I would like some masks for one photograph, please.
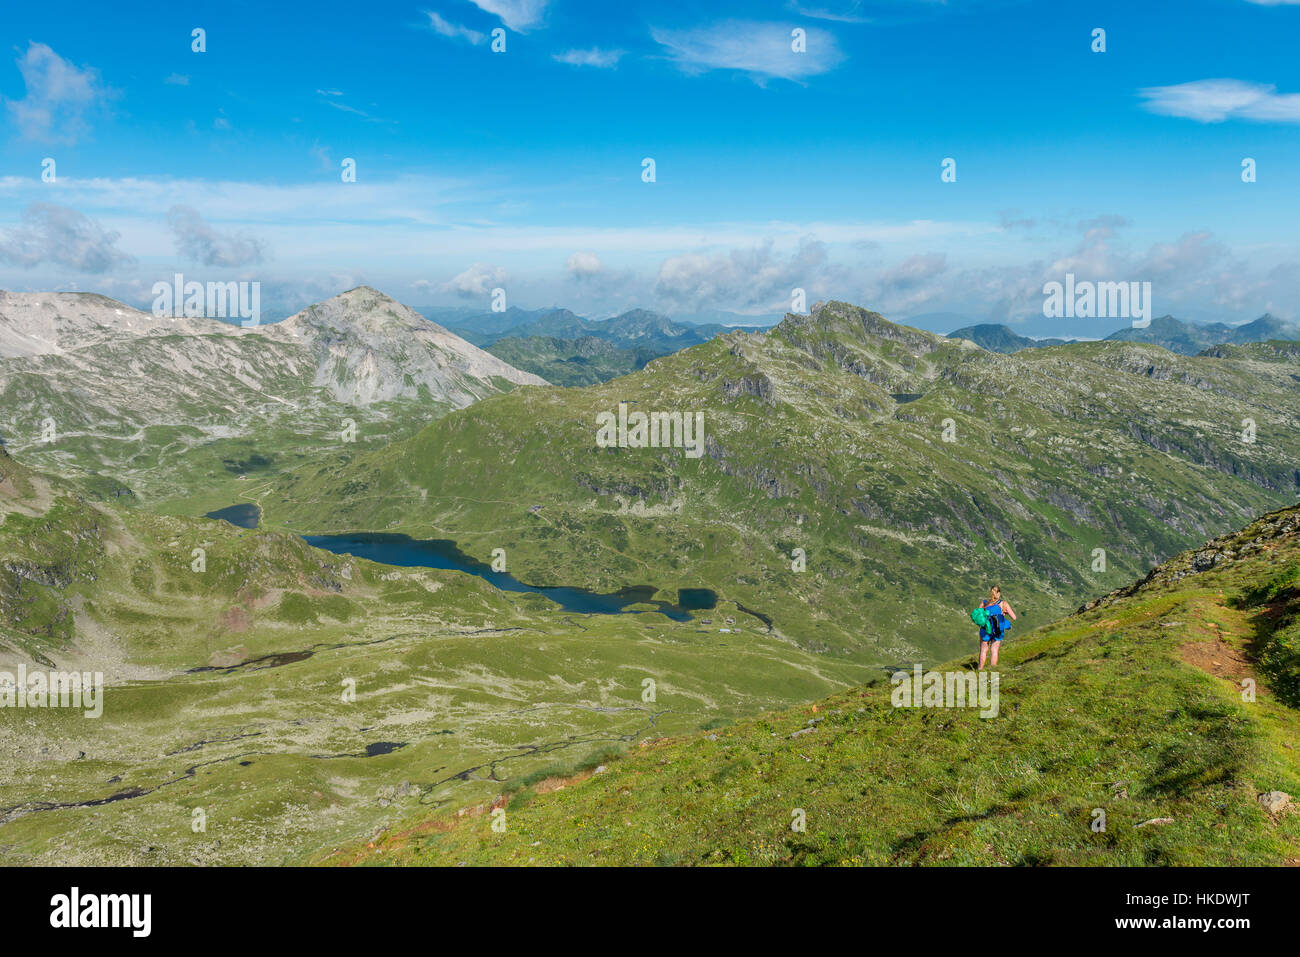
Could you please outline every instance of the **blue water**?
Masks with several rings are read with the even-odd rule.
[[[260,507],[254,504],[236,504],[205,514],[207,518],[222,520],[241,528],[253,529],[257,528],[260,520]]]
[[[708,610],[717,606],[717,594],[709,589],[680,589],[677,604],[654,599],[657,588],[648,585],[627,587],[613,593],[602,594],[583,589],[564,586],[538,587],[521,582],[508,573],[493,571],[490,566],[463,553],[452,540],[419,540],[396,534],[367,533],[363,534],[304,536],[308,544],[338,554],[347,554],[394,566],[448,569],[476,575],[503,591],[541,594],[568,611],[586,614],[621,614],[638,612],[630,605],[649,604],[674,621],[691,621],[691,610]]]

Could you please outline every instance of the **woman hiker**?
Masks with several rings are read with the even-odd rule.
[[[1018,618],[1009,603],[1003,599],[1000,586],[994,585],[990,590],[989,597],[981,601],[981,607],[985,609],[989,622],[988,627],[981,627],[979,632],[980,642],[980,649],[978,670],[983,670],[990,646],[992,650],[991,666],[996,668],[998,664],[999,646],[1010,626],[1008,618],[1013,622]]]

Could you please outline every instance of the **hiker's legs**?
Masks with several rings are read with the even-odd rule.
[[[980,642],[980,649],[978,669],[976,670],[983,670],[987,655],[989,642],[982,640]],[[996,664],[996,658],[994,663]]]
[[[992,651],[991,666],[995,668],[998,666],[998,658],[1001,641],[993,641],[988,643],[992,645]]]

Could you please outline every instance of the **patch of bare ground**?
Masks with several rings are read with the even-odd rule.
[[[1244,650],[1235,648],[1218,633],[1209,639],[1190,641],[1180,646],[1179,652],[1181,660],[1216,677],[1236,681],[1249,677],[1255,678],[1255,670],[1252,662]]]

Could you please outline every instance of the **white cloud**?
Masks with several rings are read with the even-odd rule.
[[[360,117],[368,122],[386,124],[390,124],[394,121],[375,116],[368,112],[337,99],[342,93],[338,91],[326,90],[316,90],[322,97],[322,102],[335,109]]]
[[[653,39],[667,49],[672,60],[687,74],[697,74],[716,69],[744,71],[760,81],[767,78],[780,78],[798,81],[802,78],[824,73],[839,65],[845,58],[832,34],[819,28],[806,28],[806,52],[794,52],[792,48],[792,28],[790,24],[743,21],[725,21],[705,26],[681,30],[652,29]]]
[[[168,222],[173,234],[177,251],[195,261],[207,266],[238,267],[262,262],[265,254],[264,244],[260,240],[241,233],[220,233],[203,220],[198,211],[192,207],[177,204],[168,210]]]
[[[541,23],[550,0],[470,0],[478,7],[484,11],[499,17],[508,28],[519,33],[524,33]]]
[[[1232,118],[1263,122],[1300,123],[1300,94],[1277,94],[1275,86],[1232,79],[1208,79],[1169,86],[1146,88],[1139,92],[1145,99],[1144,108],[1158,114],[1188,118],[1205,123],[1218,123]]]
[[[763,221],[683,222],[660,226],[560,226],[497,221],[491,212],[516,196],[513,187],[446,177],[407,175],[387,180],[365,178],[353,184],[341,185],[330,151],[316,144],[310,154],[334,176],[291,185],[225,180],[152,178],[82,178],[60,174],[57,184],[43,184],[37,176],[0,176],[0,211],[48,197],[53,190],[61,201],[111,223],[133,239],[155,228],[164,242],[151,242],[156,253],[171,248],[170,235],[160,225],[167,210],[178,204],[220,210],[224,221],[264,233],[278,251],[292,248],[302,257],[373,249],[378,256],[428,255],[451,248],[468,257],[491,260],[499,252],[536,253],[538,262],[552,262],[577,250],[600,249],[602,257],[617,254],[671,255],[686,249],[719,249],[752,245],[755,235],[774,239],[779,248],[794,248],[802,236],[812,235],[828,243],[874,243],[915,248],[936,243],[985,245],[1001,233],[997,223],[973,221]]]
[[[502,266],[493,267],[484,263],[475,263],[440,287],[441,291],[454,294],[462,298],[474,298],[486,296],[494,286],[502,286],[506,277],[506,271]]]
[[[775,254],[771,240],[750,248],[736,248],[722,254],[709,255],[694,253],[669,257],[660,265],[655,294],[674,306],[692,311],[713,307],[741,310],[751,307],[788,310],[794,287],[804,288],[814,296],[839,278],[838,270],[830,264],[825,244],[814,240],[804,240],[787,259]]]
[[[462,38],[475,45],[481,44],[485,39],[485,34],[457,24],[452,23],[433,11],[425,11],[431,28],[440,35],[451,39]]]
[[[884,270],[878,277],[878,290],[875,301],[876,308],[888,309],[892,312],[907,312],[915,310],[935,300],[937,296],[936,284],[941,276],[949,270],[945,253],[932,252],[908,256],[894,267]]]
[[[566,271],[572,277],[578,279],[590,278],[600,273],[604,267],[598,256],[594,252],[578,251],[569,256],[565,264]]]
[[[805,5],[792,0],[787,5],[794,13],[811,18],[838,22],[858,24],[871,22],[871,18],[863,16],[860,12],[862,4],[860,0],[830,0],[814,6]]]
[[[1062,281],[1068,272],[1083,281],[1151,281],[1154,314],[1204,321],[1247,320],[1266,310],[1281,315],[1300,297],[1300,274],[1291,263],[1262,262],[1254,250],[1249,258],[1238,255],[1207,232],[1187,232],[1172,240],[1155,242],[1135,250],[1120,241],[1119,229],[1129,224],[1118,216],[1102,216],[1075,224],[1076,243],[1069,249],[1051,251],[1043,259],[954,269],[940,267],[948,257],[938,253],[907,257],[895,266],[881,270],[867,286],[867,304],[894,319],[940,308],[999,322],[1042,321],[1043,286],[1046,281]],[[1098,327],[1056,328],[1053,333],[1103,334],[1114,330]]]
[[[589,50],[570,50],[563,53],[554,55],[554,59],[560,62],[576,66],[589,66],[599,68],[610,68],[615,67],[625,51],[619,50],[602,50],[598,48],[593,48]]]
[[[50,203],[32,203],[23,212],[21,225],[0,235],[0,261],[29,268],[47,263],[70,268],[82,273],[104,273],[114,268],[134,262],[134,258],[118,249],[116,244],[121,234],[106,229],[75,209]]]
[[[46,44],[31,42],[26,52],[16,61],[26,87],[26,96],[21,100],[6,100],[5,105],[22,135],[26,138],[55,143],[73,144],[88,128],[86,116],[94,108],[101,105],[111,94],[102,84],[98,72],[90,67],[79,68],[61,57]]]
[[[164,81],[165,84],[169,85],[190,86],[190,76],[176,73],[171,73]]]

